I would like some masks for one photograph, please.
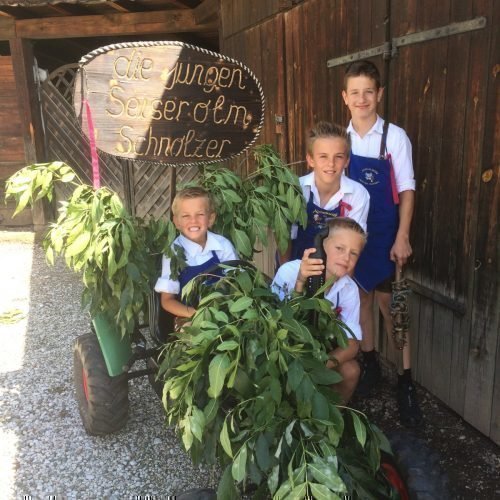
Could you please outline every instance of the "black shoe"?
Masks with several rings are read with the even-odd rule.
[[[397,396],[397,401],[401,423],[408,427],[415,427],[420,426],[423,422],[423,417],[418,403],[415,386],[411,383],[398,383]]]
[[[370,393],[380,381],[381,377],[381,370],[380,365],[377,359],[367,362],[363,360],[360,364],[361,366],[361,373],[358,385],[356,389],[356,393],[360,396],[365,397],[369,395]]]

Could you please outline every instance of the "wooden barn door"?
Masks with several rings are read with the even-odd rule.
[[[247,29],[241,30],[245,23],[253,18],[266,17],[266,9],[272,9],[276,2],[270,1],[261,7],[251,2],[239,0],[235,2],[225,2],[222,7],[222,16],[225,21],[221,52],[244,63],[256,76],[262,85],[265,98],[265,112],[264,125],[258,140],[259,144],[273,144],[280,155],[285,161],[289,159],[287,127],[288,115],[286,107],[285,54],[283,14],[278,14],[273,17]],[[270,247],[255,256],[256,265],[268,275],[273,275],[275,268],[275,248],[272,235],[269,236]],[[253,164],[248,160],[248,153],[236,158],[232,163],[232,169],[243,175],[250,173]]]
[[[301,74],[304,81],[294,95],[288,91],[290,99],[307,110],[308,118],[314,120],[326,115],[342,123],[348,122],[340,97],[343,73],[349,61],[370,58],[381,68],[385,84],[385,107],[381,106],[380,113],[406,130],[412,142],[417,188],[412,240],[414,255],[407,272],[413,288],[412,309],[413,370],[417,380],[485,434],[499,441],[500,345],[498,341],[499,313],[496,243],[498,207],[498,39],[499,13],[492,0],[477,2],[424,0],[420,2],[311,0],[284,17],[292,42],[287,44],[287,60],[295,62],[286,69],[295,73],[297,64],[302,64]],[[319,67],[311,53],[324,54],[326,48],[330,54],[321,61],[329,70]],[[318,19],[326,19],[330,13],[331,37]],[[298,123],[290,129],[297,132],[307,120],[295,113]],[[381,350],[388,355],[385,335],[380,335]],[[325,95],[325,110],[314,95]],[[296,99],[302,92],[313,102]],[[295,139],[298,153],[302,148],[299,135]]]
[[[315,121],[326,120],[347,124],[348,113],[341,98],[344,71],[349,61],[370,58],[379,66],[386,89],[385,101],[378,112],[406,130],[412,142],[417,188],[412,240],[414,255],[407,272],[413,287],[412,304],[413,370],[417,380],[485,434],[500,442],[499,402],[500,386],[500,363],[497,244],[499,115],[498,111],[499,11],[493,0],[456,0],[408,2],[385,0],[308,0],[278,15],[261,26],[283,27],[285,47],[282,59],[265,58],[261,45],[242,44],[236,51],[250,58],[261,51],[266,64],[260,73],[285,71],[283,83],[287,154],[288,162],[304,160],[306,131]],[[238,42],[262,30],[256,27],[239,34]],[[380,335],[380,350],[390,357],[384,335]],[[273,33],[273,39],[279,43],[280,35]]]
[[[494,0],[437,2],[427,0],[410,5],[404,2],[390,2],[391,56],[388,94],[390,119],[404,127],[413,143],[417,189],[412,241],[415,254],[408,274],[412,281],[414,329],[416,333],[413,348],[414,370],[417,380],[485,434],[499,442],[498,426],[499,412],[494,406],[494,396],[500,381],[494,370],[499,368],[497,264],[494,253],[498,206],[498,174],[489,186],[482,182],[483,171],[490,169],[495,115],[494,67],[498,62],[498,47],[493,42],[496,35],[498,46],[498,8],[495,21]],[[485,126],[489,122],[490,137],[485,136]]]

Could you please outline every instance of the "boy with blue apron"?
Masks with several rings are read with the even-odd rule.
[[[350,217],[361,225],[365,230],[369,204],[369,195],[367,190],[360,184],[347,177],[344,172],[349,163],[350,155],[350,139],[345,127],[328,122],[319,122],[308,132],[307,143],[307,163],[312,172],[299,178],[299,181],[306,201],[307,219],[307,226],[303,228],[297,224],[292,227],[291,251],[280,259],[282,264],[288,260],[301,259],[306,249],[313,248],[314,238],[321,226],[329,219],[337,217]]]
[[[392,320],[390,315],[391,283],[395,278],[396,264],[400,268],[406,263],[412,251],[409,239],[409,232],[413,213],[415,184],[411,154],[411,144],[405,132],[395,125],[390,127],[387,119],[383,122],[376,112],[383,95],[379,70],[371,61],[362,60],[351,63],[346,70],[344,77],[343,99],[351,114],[351,122],[348,128],[353,145],[349,170],[350,177],[362,184],[370,192],[370,208],[367,220],[368,242],[357,264],[354,277],[360,287],[361,309],[361,324],[363,329],[362,352],[362,373],[358,389],[358,394],[367,394],[380,379],[381,373],[374,345],[373,312],[374,296],[377,291],[377,301],[385,319],[385,327],[391,338]],[[411,376],[410,346],[408,342],[403,348],[398,376],[397,400],[401,423],[410,426],[420,425],[422,417]],[[394,154],[394,165],[397,169],[395,174],[390,153]],[[388,148],[387,143],[389,129],[391,134]],[[376,140],[381,136],[380,143]]]

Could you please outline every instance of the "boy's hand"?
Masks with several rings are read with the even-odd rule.
[[[402,235],[398,233],[395,240],[390,252],[390,259],[395,262],[400,269],[406,264],[408,259],[412,254],[412,248],[410,244],[408,236]]]
[[[309,248],[304,251],[303,257],[300,264],[299,273],[297,277],[297,282],[305,283],[308,277],[317,275],[317,276],[321,275],[325,267],[322,259],[312,258],[308,257],[317,250],[314,248]]]

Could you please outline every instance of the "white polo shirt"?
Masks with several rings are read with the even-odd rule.
[[[340,188],[338,192],[334,194],[322,208],[329,211],[336,209],[342,200],[353,208],[346,210],[344,215],[353,219],[360,224],[362,228],[366,231],[366,224],[369,207],[370,195],[363,185],[349,178],[345,175],[342,175],[340,181]],[[321,206],[319,193],[316,186],[314,172],[308,174],[299,178],[300,183],[304,197],[307,204],[312,191],[313,197],[313,201],[317,206]],[[298,225],[294,224],[291,230],[291,238],[296,240],[298,228]]]
[[[180,246],[184,249],[187,266],[195,266],[203,264],[213,257],[212,251],[214,251],[221,262],[238,259],[238,256],[234,247],[230,241],[223,236],[207,231],[207,241],[204,248],[182,235],[178,236],[173,242],[172,249],[174,245]],[[161,275],[158,279],[154,288],[156,292],[160,292],[175,294],[180,293],[180,285],[179,281],[170,279],[170,263],[171,259],[164,256],[162,258],[162,271]]]
[[[359,291],[357,285],[350,277],[346,275],[336,281],[324,297],[332,303],[332,308],[342,308],[338,318],[345,323],[351,330],[354,334],[357,340],[361,340],[362,333],[359,321],[360,307]],[[294,290],[300,266],[301,260],[293,260],[282,265],[278,270],[272,284],[272,289],[282,300]]]
[[[388,130],[386,145],[387,152],[391,154],[397,188],[398,192],[409,190],[415,190],[415,183],[412,156],[412,148],[411,143],[406,133],[402,128],[390,123]],[[363,138],[353,128],[351,120],[346,130],[350,133],[352,145],[351,150],[355,155],[372,158],[378,158],[380,153],[381,137],[382,139],[384,121],[381,117],[377,115],[377,120],[373,126]]]

